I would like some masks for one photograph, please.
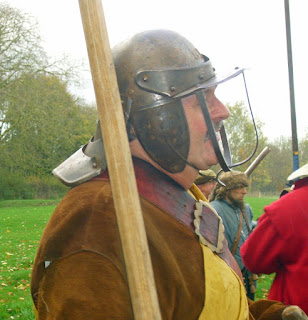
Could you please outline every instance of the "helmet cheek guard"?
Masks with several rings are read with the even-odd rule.
[[[148,155],[165,170],[171,173],[175,173],[183,171],[186,164],[186,160],[188,156],[190,143],[189,136],[189,129],[181,99],[172,99],[160,106],[146,107],[132,113],[132,124],[135,130],[137,138]]]

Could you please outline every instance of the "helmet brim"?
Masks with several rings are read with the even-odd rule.
[[[215,74],[213,77],[206,81],[180,93],[172,97],[175,98],[182,98],[186,96],[190,95],[196,91],[216,86],[236,77],[241,74],[247,69],[243,68],[236,67],[236,68],[229,72],[225,74]]]

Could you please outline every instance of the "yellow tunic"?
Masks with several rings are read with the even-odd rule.
[[[205,279],[205,289],[206,287],[204,307],[200,315],[199,320],[243,320],[249,319],[249,309],[244,286],[239,278],[236,274],[220,257],[215,254],[207,247],[201,243],[200,243],[203,252]],[[202,200],[208,202],[204,195],[201,192],[195,184],[190,188],[189,193],[197,200]]]
[[[233,270],[220,258],[209,249],[202,244],[201,245],[203,250],[205,275],[206,290],[205,295],[205,302],[203,310],[198,320],[236,320],[249,319],[249,312],[247,300],[244,287],[241,281]]]

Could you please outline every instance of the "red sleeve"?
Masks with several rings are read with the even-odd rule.
[[[248,270],[254,273],[261,274],[269,274],[277,271],[281,268],[280,259],[281,252],[283,252],[284,242],[279,235],[275,228],[271,222],[270,218],[266,212],[259,218],[258,225],[247,239],[242,246],[240,250],[243,261]]]

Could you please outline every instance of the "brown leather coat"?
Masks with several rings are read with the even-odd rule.
[[[109,180],[102,178],[98,178],[70,190],[55,210],[43,234],[34,264],[31,287],[33,299],[38,312],[38,320],[53,319],[95,320],[102,319],[133,319],[125,269]],[[161,311],[163,319],[176,319],[187,320],[198,319],[203,307],[205,298],[203,257],[198,238],[193,231],[153,203],[141,196],[141,205],[145,223]],[[250,308],[257,320],[279,319],[284,306],[273,301],[253,302]]]

